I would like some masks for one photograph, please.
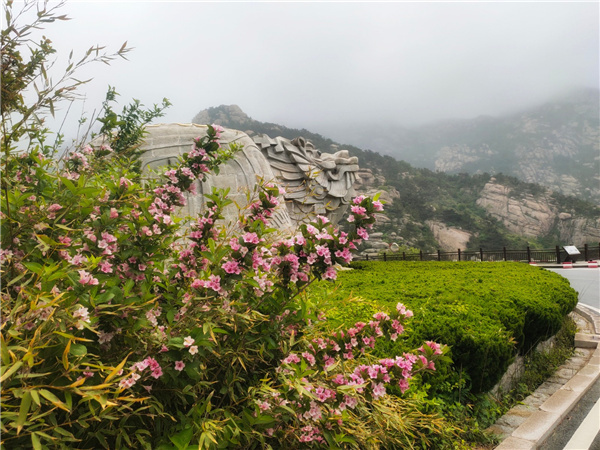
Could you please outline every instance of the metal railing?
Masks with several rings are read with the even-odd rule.
[[[548,263],[555,263],[559,264],[566,261],[569,255],[562,247],[557,246],[553,249],[532,249],[529,247],[523,250],[515,250],[504,247],[500,250],[485,250],[481,247],[478,251],[458,249],[456,252],[449,252],[438,250],[435,252],[427,252],[419,251],[419,253],[393,252],[384,252],[376,256],[354,257],[355,261],[373,260],[392,261],[497,261],[514,261]],[[584,244],[583,249],[579,248],[581,254],[577,256],[577,259],[585,261],[600,259],[600,242],[597,247]]]

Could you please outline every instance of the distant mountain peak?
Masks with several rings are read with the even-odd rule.
[[[200,112],[192,119],[192,123],[207,124],[215,123],[216,124],[222,125],[234,122],[240,124],[250,123],[253,120],[237,105],[221,105],[217,107],[211,107]]]

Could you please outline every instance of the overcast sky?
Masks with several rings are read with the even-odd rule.
[[[109,67],[97,64],[89,74],[95,79],[86,89],[88,111],[100,102],[109,84],[116,87],[123,100],[134,98],[149,106],[167,96],[173,104],[163,122],[188,122],[202,109],[223,104],[237,104],[254,119],[325,133],[328,127],[342,124],[375,123],[413,125],[448,118],[468,118],[483,115],[501,115],[548,99],[574,87],[599,87],[599,2],[502,2],[290,3],[123,2],[68,1],[61,11],[74,20],[49,25],[45,32],[64,56],[72,49],[79,54],[95,43],[117,50],[124,41],[134,48],[127,61],[116,61]]]

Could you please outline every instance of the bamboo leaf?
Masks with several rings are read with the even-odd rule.
[[[0,334],[0,357],[3,364],[6,365],[10,364],[11,360],[10,356],[4,336],[4,334]]]
[[[42,446],[40,441],[36,433],[34,431],[31,435],[31,440],[34,450],[42,450]]]
[[[55,406],[68,412],[70,412],[70,411],[67,407],[56,395],[49,391],[45,389],[41,389],[39,392],[42,396],[48,400]]]
[[[34,402],[35,402],[38,407],[42,406],[41,405],[40,399],[37,391],[35,390],[31,390],[30,393]]]
[[[70,369],[69,368],[68,354],[69,354],[72,340],[69,340],[66,345],[62,357],[62,362],[65,369],[66,370]]]
[[[14,373],[23,365],[23,361],[19,361],[14,364],[5,372],[3,374],[0,378],[0,382],[3,382]]]
[[[105,378],[104,383],[108,383],[117,375],[120,370],[122,370],[126,362],[129,355],[124,359],[124,360],[109,373],[109,375]]]
[[[17,435],[19,434],[27,418],[29,411],[32,399],[32,397],[29,391],[26,391],[23,396],[21,400],[20,408],[18,417],[16,422],[17,428]]]

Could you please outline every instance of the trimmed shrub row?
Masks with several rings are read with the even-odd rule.
[[[471,377],[473,393],[490,390],[501,377],[516,354],[525,354],[539,342],[552,336],[559,330],[563,319],[577,304],[577,294],[565,279],[554,273],[543,269],[513,262],[484,263],[472,262],[357,262],[352,264],[353,270],[340,273],[335,288],[326,282],[315,286],[312,291],[323,309],[328,312],[328,327],[352,324],[356,321],[368,321],[375,312],[402,302],[415,313],[408,336],[377,350],[383,355],[397,354],[425,340],[432,340],[450,345],[456,367],[465,371]]]

